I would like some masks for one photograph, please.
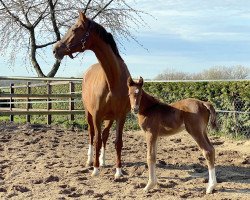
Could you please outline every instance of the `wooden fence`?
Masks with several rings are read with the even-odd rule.
[[[47,124],[51,124],[52,120],[52,115],[58,115],[65,114],[70,116],[70,120],[74,120],[76,114],[83,114],[84,110],[80,109],[75,109],[75,104],[76,100],[81,101],[81,94],[75,92],[75,83],[80,81],[82,79],[64,79],[36,78],[21,78],[17,80],[32,80],[32,82],[28,81],[27,84],[21,84],[16,85],[12,83],[8,86],[4,86],[0,87],[0,116],[10,116],[10,121],[14,121],[14,115],[26,115],[26,121],[30,123],[31,115],[47,115]],[[53,87],[60,85],[68,85],[68,93],[60,94],[53,94],[52,91]],[[68,102],[68,109],[52,109],[52,102]],[[35,94],[31,93],[32,88],[40,88],[42,87],[46,87],[46,93],[40,94]],[[46,103],[46,109],[34,109],[32,105],[36,103]],[[25,89],[27,93],[23,94],[17,94],[16,91],[18,89]],[[24,104],[23,108],[18,108],[14,105],[20,103]],[[11,78],[1,77],[0,76],[0,80],[11,80]],[[39,83],[34,83],[33,81],[43,81]]]

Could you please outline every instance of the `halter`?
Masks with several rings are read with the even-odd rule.
[[[62,46],[65,47],[68,52],[71,52],[71,48],[77,46],[81,43],[82,47],[83,50],[85,48],[85,44],[87,41],[88,36],[89,38],[90,32],[89,34],[91,27],[92,23],[91,23],[90,19],[87,27],[87,29],[84,34],[82,40],[81,38],[80,42],[77,43],[69,46],[62,42],[61,43]],[[74,58],[80,53],[80,52],[75,56],[74,56],[71,54],[68,56],[73,59]]]

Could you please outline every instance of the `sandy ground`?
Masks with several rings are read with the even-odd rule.
[[[216,150],[216,172],[219,184],[213,194],[206,195],[205,192],[208,176],[206,164],[200,150],[197,147],[195,143],[187,133],[183,132],[175,136],[161,138],[158,148],[157,165],[158,186],[148,193],[143,192],[143,188],[147,184],[148,173],[146,162],[146,146],[144,137],[141,131],[124,133],[123,164],[123,169],[124,177],[118,180],[114,180],[115,166],[114,132],[112,132],[108,142],[107,151],[107,166],[102,168],[99,176],[94,178],[90,176],[92,169],[84,166],[87,158],[88,137],[86,132],[64,130],[57,127],[50,127],[38,125],[22,125],[8,124],[0,123],[0,199],[18,199],[16,200],[43,199],[61,200],[68,199],[186,199],[219,199],[223,200],[234,199],[250,199],[250,141],[233,141],[229,139],[214,137],[210,137]]]

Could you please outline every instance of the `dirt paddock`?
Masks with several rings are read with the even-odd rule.
[[[219,199],[223,200],[234,199],[250,199],[250,141],[233,141],[229,139],[209,136],[216,150],[216,173],[219,182],[213,194],[205,195],[205,189],[208,178],[206,164],[200,150],[192,139],[187,133],[183,132],[175,136],[163,138],[159,141],[157,159],[157,175],[159,183],[157,187],[148,193],[142,192],[147,182],[148,174],[146,162],[146,146],[142,131],[132,131],[124,132],[123,138],[124,144],[122,154],[124,178],[114,181],[115,167],[115,162],[114,133],[112,132],[108,141],[106,167],[101,168],[100,175],[94,178],[90,176],[92,169],[85,166],[87,155],[88,139],[87,132],[64,130],[57,127],[51,127],[40,125],[21,125],[0,123],[0,199],[15,199],[19,200],[23,199],[27,200],[32,199],[36,200],[43,199],[61,200],[68,199],[185,199]]]

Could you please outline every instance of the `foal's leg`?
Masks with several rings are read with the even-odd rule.
[[[157,145],[157,135],[152,134],[154,133],[146,132],[147,151],[147,162],[149,170],[149,179],[147,184],[145,188],[143,190],[147,192],[150,188],[151,189],[157,184],[157,180],[155,166],[156,161]]]
[[[207,142],[210,147],[210,149],[212,149],[210,157],[208,156],[209,158],[208,159],[206,158],[208,166],[209,172],[209,179],[208,186],[206,192],[207,194],[212,193],[213,190],[217,184],[215,169],[214,163],[215,161],[215,150],[210,141],[208,137],[207,136],[207,130],[204,130],[203,134]],[[204,153],[203,154],[204,156]],[[210,164],[211,163],[213,164]]]
[[[206,192],[207,194],[212,193],[212,192],[216,185],[217,184],[215,172],[215,165],[214,167],[215,159],[215,150],[214,148],[207,137],[206,132],[205,130],[204,134],[202,131],[197,132],[195,132],[199,134],[191,134],[193,133],[188,131],[192,136],[195,140],[202,151],[203,155],[205,158],[207,162],[209,174],[209,180]]]
[[[116,136],[115,145],[117,156],[116,171],[115,175],[115,179],[120,178],[122,176],[123,176],[121,168],[121,152],[123,145],[122,137],[124,124],[125,122],[126,116],[127,115],[123,116],[116,121]]]
[[[102,121],[96,117],[93,117],[93,122],[95,135],[94,140],[95,153],[94,166],[94,171],[92,172],[92,176],[97,176],[99,173],[99,165],[100,167],[99,159],[99,155],[102,143],[101,132],[101,123]]]
[[[89,145],[88,154],[87,152],[88,158],[86,164],[86,166],[91,166],[93,163],[93,145],[94,135],[94,131],[93,120],[91,114],[88,112],[86,112],[88,124],[88,128],[89,140]]]
[[[102,144],[101,153],[99,158],[100,166],[105,166],[105,151],[107,140],[109,136],[109,133],[111,132],[109,132],[113,122],[113,120],[105,120],[104,123],[104,129],[102,133],[102,142],[103,142]]]

